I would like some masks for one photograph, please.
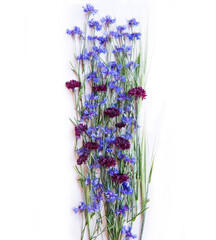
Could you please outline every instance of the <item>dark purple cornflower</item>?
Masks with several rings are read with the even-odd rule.
[[[77,125],[79,126],[75,126],[75,134],[77,138],[80,138],[80,135],[87,130],[87,125],[81,124]]]
[[[107,15],[108,16],[103,17],[101,20],[102,23],[106,25],[104,26],[108,26],[107,27],[111,24],[115,23],[116,21],[116,19],[111,19],[111,17]]]
[[[96,31],[100,31],[102,27],[102,26],[99,22],[94,20],[95,19],[91,19],[91,21],[90,19],[88,23],[90,28],[96,29]]]
[[[106,92],[107,90],[107,89],[106,85],[94,85],[93,88],[93,92]]]
[[[116,182],[117,180],[118,184],[120,184],[127,181],[129,178],[130,177],[126,174],[118,173],[117,174],[113,174],[112,178],[113,179],[111,180]]]
[[[139,21],[138,23],[134,17],[132,20],[131,18],[128,22],[129,26],[138,26],[139,25]]]
[[[116,117],[120,115],[120,113],[119,109],[111,107],[112,108],[107,108],[104,112],[104,114],[111,118],[112,118]]]
[[[87,161],[89,154],[87,153],[83,153],[83,155],[79,156],[79,158],[77,160],[77,165],[81,165]]]
[[[87,142],[83,144],[84,148],[87,148],[89,150],[97,150],[99,148],[99,144],[96,142]]]
[[[123,150],[128,149],[130,148],[130,144],[129,140],[126,139],[122,137],[116,137],[115,144],[117,147]]]
[[[86,4],[86,6],[83,6],[83,11],[85,12],[89,15],[93,14],[94,16],[96,14],[98,10],[95,9],[93,5],[89,4]]]
[[[128,95],[131,96],[135,96],[136,99],[140,97],[142,97],[142,100],[146,98],[144,97],[148,96],[146,95],[146,91],[141,87],[135,87],[137,88],[133,88],[128,91]]]
[[[123,122],[119,123],[116,123],[115,125],[116,127],[121,129],[122,128],[126,126],[126,123],[121,123]]]
[[[73,89],[78,87],[79,89],[81,86],[81,82],[74,80],[70,80],[70,81],[65,83],[66,87],[69,89]]]
[[[116,159],[110,156],[100,156],[99,159],[99,161],[98,161],[101,166],[108,167],[108,168],[112,167],[116,165]]]
[[[128,228],[127,230],[125,226],[124,226],[121,231],[123,235],[124,234],[125,234],[125,238],[124,236],[123,240],[130,240],[130,238],[134,239],[138,237],[137,236],[131,233],[132,228],[128,226]]]

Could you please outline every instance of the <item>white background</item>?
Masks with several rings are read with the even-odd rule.
[[[1,155],[0,176],[0,240],[79,240],[80,228],[79,216],[73,214],[72,208],[80,202],[80,192],[73,167],[75,161],[72,154],[74,137],[71,124],[67,118],[73,115],[72,97],[63,84],[72,78],[68,62],[73,58],[70,38],[65,33],[66,29],[82,23],[82,6],[86,1],[62,0],[39,0],[35,1],[19,0],[5,0],[0,3],[0,121]],[[216,195],[215,191],[216,175],[215,137],[216,133],[215,96],[216,78],[216,35],[215,31],[216,15],[216,7],[213,0],[157,0],[141,1],[117,0],[101,1],[90,1],[100,11],[100,15],[111,14],[122,21],[134,17],[143,21],[148,16],[151,64],[147,86],[149,133],[160,135],[150,194],[150,208],[146,219],[145,240],[215,240]]]

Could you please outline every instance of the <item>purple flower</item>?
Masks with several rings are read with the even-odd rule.
[[[140,39],[141,33],[130,33],[132,34],[127,34],[128,39],[132,41],[132,40],[136,39],[139,40]]]
[[[129,178],[130,177],[126,174],[118,173],[119,174],[114,174],[112,177],[112,181],[115,181],[116,182],[117,180],[118,184],[120,184],[127,181]]]
[[[122,128],[126,126],[126,123],[121,123],[123,122],[119,123],[116,123],[115,125],[116,127],[121,129]]]
[[[111,17],[107,15],[108,16],[103,17],[101,20],[101,22],[105,24],[106,26],[110,26],[108,25],[112,24],[116,22],[116,19],[111,19]]]
[[[80,138],[80,135],[87,130],[87,125],[81,124],[77,125],[79,126],[75,126],[75,134],[77,138]]]
[[[81,37],[82,36],[83,37],[82,33],[83,35],[83,33],[79,27],[75,26],[73,30],[71,30],[67,29],[66,33],[72,36],[73,36],[77,35]]]
[[[132,20],[131,18],[128,22],[129,26],[138,26],[139,25],[139,21],[138,23],[134,17]]]
[[[119,109],[115,108],[107,108],[104,112],[104,114],[111,118],[112,118],[116,117],[120,115],[120,113]]]
[[[87,153],[83,153],[83,155],[79,156],[79,158],[77,160],[77,165],[81,165],[87,161],[89,154]]]
[[[93,14],[94,16],[96,14],[98,10],[94,9],[94,6],[90,4],[86,4],[85,8],[83,5],[83,11],[87,13],[89,15]]]
[[[95,19],[93,19],[89,20],[88,24],[89,22],[89,27],[92,28],[96,29],[96,31],[100,31],[102,27],[102,26],[99,22],[94,20]]]
[[[135,87],[137,88],[133,88],[128,91],[128,95],[131,96],[135,96],[136,99],[140,97],[142,97],[142,100],[146,98],[147,94],[146,96],[146,91],[141,87]]]
[[[101,91],[106,92],[107,90],[107,89],[106,85],[96,85],[94,86],[93,87],[93,92],[103,92]]]
[[[73,89],[78,87],[79,89],[81,86],[81,82],[74,80],[70,80],[70,81],[65,83],[66,87],[69,89]]]
[[[125,234],[125,238],[124,236],[123,240],[130,240],[130,238],[134,239],[138,237],[137,236],[132,234],[131,232],[132,228],[130,227],[129,226],[127,230],[125,226],[124,226],[121,231],[123,235],[124,234]]]
[[[129,207],[126,205],[124,206],[120,206],[119,209],[118,209],[114,212],[118,215],[122,214],[123,218],[124,217],[127,215],[124,213],[129,211]]]
[[[129,140],[126,139],[122,137],[116,137],[115,144],[117,147],[123,150],[128,149],[130,148],[130,144]]]
[[[123,182],[123,184],[121,186],[121,193],[126,194],[124,195],[129,195],[133,194],[134,190],[132,187],[131,189],[128,182]]]
[[[97,150],[99,148],[99,144],[96,142],[86,142],[83,144],[84,148],[87,148],[89,150]]]
[[[110,190],[109,188],[107,191],[104,191],[104,194],[106,198],[107,203],[108,202],[112,202],[112,203],[116,200],[121,200],[119,201],[123,200],[119,197],[118,198],[118,194],[116,194],[111,191]]]
[[[82,203],[77,207],[79,208],[73,208],[74,212],[77,214],[79,212],[81,212],[82,213],[87,207],[84,202],[80,202]]]
[[[108,168],[112,167],[116,165],[116,159],[112,157],[108,156],[100,156],[99,159],[99,161],[98,161],[101,166],[108,167]]]

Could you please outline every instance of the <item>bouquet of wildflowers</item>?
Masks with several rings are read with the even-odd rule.
[[[137,237],[132,231],[132,226],[137,217],[141,217],[140,239],[142,239],[145,216],[148,200],[148,187],[150,182],[153,165],[153,159],[148,169],[147,162],[146,137],[141,127],[140,114],[141,105],[147,96],[145,91],[146,77],[146,51],[141,51],[140,39],[142,33],[135,31],[139,23],[134,18],[127,21],[127,26],[116,25],[116,19],[106,16],[99,20],[95,20],[94,16],[98,11],[89,3],[83,9],[86,16],[83,30],[76,26],[71,30],[66,31],[71,36],[75,47],[74,59],[70,64],[76,79],[66,82],[66,86],[73,94],[75,101],[76,117],[71,120],[75,127],[77,163],[75,169],[79,176],[79,182],[83,190],[83,201],[73,210],[83,216],[83,223],[81,233],[82,240],[87,230],[89,239],[105,238],[110,240],[133,239]]]

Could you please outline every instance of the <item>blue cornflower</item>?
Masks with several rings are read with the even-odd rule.
[[[102,27],[102,26],[99,22],[94,20],[95,19],[91,19],[91,21],[90,19],[88,23],[90,28],[93,28],[97,30],[95,31],[100,31]]]
[[[86,109],[86,111],[85,109],[82,116],[81,119],[82,120],[87,118],[90,119],[93,117],[98,116],[98,112],[94,111],[89,111]]]
[[[102,37],[98,37],[97,39],[101,45],[105,45],[108,41],[109,40],[108,36],[100,36]]]
[[[85,148],[82,148],[75,151],[80,155],[82,155],[84,153],[89,153],[89,150]]]
[[[83,52],[83,54],[79,54],[81,55],[77,57],[77,60],[90,60],[91,54],[92,56],[91,52],[88,52],[86,48]]]
[[[140,39],[141,33],[130,33],[132,34],[127,34],[128,39],[132,41],[132,40],[136,39],[139,40]]]
[[[88,36],[88,40],[93,41],[97,40],[99,38],[96,36]]]
[[[95,9],[93,5],[90,4],[86,4],[86,6],[83,6],[83,11],[87,13],[89,15],[93,14],[93,15],[97,13],[98,10]]]
[[[109,73],[109,68],[105,66],[106,67],[102,67],[101,69],[101,73],[105,75],[108,75]]]
[[[77,36],[82,36],[83,38],[83,33],[79,27],[75,26],[73,30],[71,30],[67,29],[66,33],[72,36],[79,35]]]
[[[77,214],[79,212],[83,212],[87,207],[84,202],[80,202],[82,203],[77,207],[79,208],[73,208],[74,212]]]
[[[100,76],[99,78],[96,74],[96,72],[92,72],[88,74],[86,78],[87,81],[93,80],[95,82],[99,82]]]
[[[108,16],[103,17],[101,20],[101,22],[105,24],[106,26],[110,26],[108,25],[112,24],[116,22],[116,19],[111,19],[111,17],[107,15]]]
[[[119,151],[117,155],[119,159],[123,159],[125,157],[124,153],[123,155],[121,151]]]
[[[111,176],[115,175],[113,174],[118,174],[119,173],[118,169],[114,168],[112,168],[108,170],[108,174]]]
[[[111,191],[110,190],[109,188],[107,191],[104,191],[104,194],[106,198],[107,203],[108,202],[112,202],[112,203],[116,200],[121,200],[119,201],[123,200],[119,197],[118,198],[118,194],[116,194]]]
[[[89,185],[91,182],[90,178],[89,177],[85,179],[85,185]]]
[[[127,162],[131,163],[132,164],[136,163],[135,162],[135,158],[134,157],[130,158],[127,156],[126,156],[124,161]]]
[[[100,68],[101,68],[105,67],[105,64],[103,62],[99,61],[97,63],[97,67]]]
[[[96,100],[100,97],[98,96],[93,93],[91,94],[87,94],[85,97],[86,100]]]
[[[85,104],[86,108],[93,109],[93,108],[97,108],[98,105],[96,104],[92,104],[88,102],[90,101],[85,101]]]
[[[114,48],[113,53],[122,53],[120,52],[126,53],[130,52],[132,50],[132,46],[128,46],[122,45],[122,47],[119,47],[115,46],[115,50]]]
[[[106,152],[109,153],[113,153],[113,149],[109,148],[106,148]]]
[[[88,205],[87,210],[89,212],[93,213],[100,210],[101,206],[101,201],[97,202],[99,201],[95,201],[90,205]]]
[[[125,238],[124,236],[123,240],[130,240],[130,238],[134,239],[138,237],[137,236],[132,234],[131,232],[132,228],[128,226],[128,228],[127,230],[125,226],[124,226],[121,231],[123,235],[124,234],[125,234]]]
[[[126,139],[132,139],[132,132],[127,131],[125,135],[122,135],[120,136]],[[130,122],[129,123],[130,125]]]
[[[126,28],[126,26],[117,26],[116,29],[117,27],[117,31],[121,32],[125,30]]]
[[[132,20],[131,18],[128,22],[129,26],[138,26],[139,25],[139,21],[138,23],[134,17]]]
[[[93,48],[94,52],[98,53],[96,54],[102,53],[106,53],[107,52],[106,48],[105,48],[101,46],[100,47],[94,46]]]
[[[123,182],[121,186],[121,193],[126,194],[124,195],[129,195],[133,194],[134,190],[133,188],[130,188],[130,186],[128,182]]]
[[[129,211],[129,207],[126,205],[124,206],[120,206],[119,209],[118,209],[114,212],[118,215],[122,214],[123,218],[124,217],[127,215],[125,213]]]

